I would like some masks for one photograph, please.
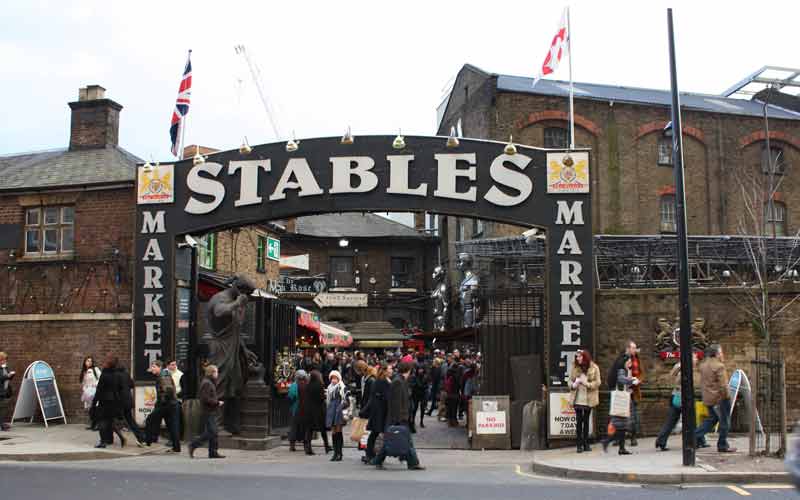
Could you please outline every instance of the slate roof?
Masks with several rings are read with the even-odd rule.
[[[319,215],[300,217],[296,218],[296,233],[299,235],[326,238],[339,238],[343,237],[358,238],[396,237],[407,238],[426,238],[426,236],[405,225],[371,213],[329,213]]]
[[[574,82],[574,95],[576,99],[586,99],[626,103],[671,106],[671,91],[663,90]],[[681,92],[681,108],[715,113],[763,117],[763,106],[761,102],[749,100],[724,97],[719,95]],[[565,81],[542,79],[533,87],[533,78],[505,75],[497,75],[497,90],[502,91],[569,97],[569,82]],[[800,120],[800,113],[779,107],[770,105],[768,115],[772,118],[795,120]]]
[[[134,182],[136,173],[136,163],[143,161],[122,148],[116,147],[101,148],[70,151],[65,149],[0,156],[0,191],[39,190],[48,188]]]

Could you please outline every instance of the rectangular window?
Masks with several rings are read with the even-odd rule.
[[[438,215],[425,212],[425,225],[426,233],[430,235],[439,236],[439,220]]]
[[[568,134],[566,129],[559,127],[548,127],[544,129],[544,148],[563,149],[568,147]]]
[[[658,165],[669,166],[673,166],[673,154],[672,156],[673,149],[672,138],[662,138],[658,140],[658,157],[657,161]]]
[[[266,271],[265,266],[266,253],[267,241],[266,237],[262,236],[258,236],[257,243],[257,257],[256,268],[257,272],[263,273]]]
[[[339,256],[330,258],[330,281],[332,288],[351,288],[355,286],[354,265],[354,259],[350,256]]]
[[[472,236],[473,240],[483,236],[484,230],[484,221],[480,219],[473,219]]]
[[[25,217],[25,256],[71,256],[74,251],[74,207],[68,206],[50,206],[26,209]]]
[[[771,158],[766,154],[766,148],[762,148],[761,160],[762,166],[762,172],[766,174],[770,173],[770,166],[771,166],[774,174],[779,175],[783,175],[786,170],[786,163],[783,148],[770,146]]]
[[[198,239],[198,245],[197,249],[198,259],[198,265],[203,268],[211,270],[215,269],[216,245],[217,238],[215,233],[204,235]]]
[[[661,232],[666,233],[672,233],[676,232],[676,216],[675,199],[674,195],[665,195],[661,197],[660,208],[660,221],[661,219],[660,228]]]
[[[410,257],[391,257],[391,288],[416,288],[416,283],[414,269],[415,259]]]
[[[769,209],[769,204],[766,204],[765,209],[765,228],[764,233],[766,237],[777,236],[786,236],[786,205],[780,202],[773,202],[772,210]]]

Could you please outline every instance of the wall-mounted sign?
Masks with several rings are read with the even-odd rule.
[[[322,308],[329,307],[368,307],[368,295],[359,293],[319,293],[314,299],[315,304]]]
[[[575,438],[576,434],[576,416],[575,411],[571,402],[571,394],[568,392],[549,392],[548,417],[548,432],[550,438],[559,439],[559,438],[566,439]],[[590,418],[589,429],[589,436],[594,434],[596,411],[593,411]]]
[[[269,281],[269,291],[274,294],[278,295],[283,294],[302,294],[315,295],[327,291],[327,280],[323,277],[298,277],[282,276],[280,281]]]
[[[173,165],[147,165],[138,167],[137,183],[138,189],[137,204],[150,204],[171,203],[174,201],[173,178]]]
[[[280,240],[268,236],[267,241],[267,258],[271,260],[280,261]]]
[[[476,415],[476,434],[506,434],[506,413],[503,411],[479,411]]]
[[[35,361],[26,368],[12,418],[12,422],[16,419],[29,418],[32,422],[36,414],[37,401],[46,428],[49,420],[60,419],[67,423],[54,373],[50,365],[43,361]]]
[[[550,194],[573,193],[589,193],[589,170],[588,153],[582,152],[558,152],[560,153],[547,153],[547,192]]]

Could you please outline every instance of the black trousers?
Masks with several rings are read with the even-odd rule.
[[[448,421],[457,421],[458,408],[459,402],[459,397],[457,396],[448,395],[446,401],[446,414]]]
[[[207,441],[208,441],[208,449],[209,457],[211,457],[217,453],[218,447],[218,432],[216,415],[206,415],[205,420],[205,425],[203,433],[195,438],[191,443],[192,448],[197,448]]]
[[[375,449],[375,445],[377,438],[380,434],[379,432],[375,431],[370,431],[367,441],[365,453],[366,457],[370,460],[376,456]]]
[[[424,416],[426,403],[426,399],[424,395],[421,399],[412,398],[411,401],[409,416],[409,425],[413,426],[418,410],[421,414],[421,422],[422,420],[422,416]]]
[[[173,446],[173,451],[180,452],[180,437],[179,433],[180,417],[180,407],[176,404],[167,404],[161,405],[157,404],[149,417],[149,427],[147,430],[147,442],[156,442],[159,434],[162,420],[166,423]]]
[[[145,442],[146,438],[144,432],[138,426],[133,418],[130,410],[123,410],[123,417],[129,430],[134,434],[137,440],[141,442]]]
[[[576,436],[578,445],[588,445],[589,429],[590,418],[592,410],[591,407],[580,405],[575,405],[576,419]]]

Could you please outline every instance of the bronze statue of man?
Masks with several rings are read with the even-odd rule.
[[[236,275],[231,281],[229,288],[214,295],[208,303],[208,318],[213,337],[209,342],[209,363],[216,365],[219,370],[216,386],[218,396],[224,400],[223,413],[224,428],[233,434],[240,433],[240,416],[242,392],[247,379],[248,365],[258,364],[258,357],[245,346],[240,334],[249,295],[255,290],[256,286],[245,276]]]

